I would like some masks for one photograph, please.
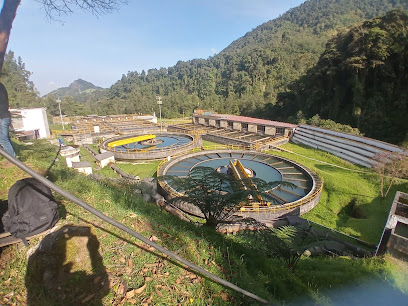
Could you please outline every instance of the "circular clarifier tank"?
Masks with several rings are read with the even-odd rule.
[[[178,154],[186,150],[190,150],[197,145],[194,137],[186,134],[166,133],[159,133],[157,134],[133,134],[111,138],[100,144],[101,151],[110,151],[114,154],[116,159],[137,160],[161,159]]]
[[[218,171],[226,173],[230,171],[229,164],[239,162],[242,166],[248,177],[253,177],[261,179],[267,182],[279,182],[283,181],[293,183],[293,188],[279,184],[273,189],[268,192],[276,201],[264,202],[255,202],[248,205],[237,207],[236,215],[240,215],[253,217],[257,215],[256,219],[269,218],[275,218],[287,214],[300,215],[312,209],[317,203],[320,193],[322,187],[322,183],[315,173],[299,164],[288,159],[268,154],[260,153],[252,151],[204,151],[206,152],[193,153],[168,162],[160,168],[158,174],[159,176],[166,175],[183,177],[187,177],[194,168],[199,166],[210,167]],[[174,197],[179,195],[178,191],[166,181],[160,181],[159,183],[166,197]],[[200,215],[199,211],[189,203],[180,203],[179,208],[194,215]]]

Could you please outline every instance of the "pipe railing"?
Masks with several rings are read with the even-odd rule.
[[[246,290],[239,287],[234,284],[219,277],[191,262],[181,257],[175,253],[159,245],[121,223],[109,217],[98,210],[47,179],[35,171],[19,160],[11,156],[0,147],[0,155],[2,155],[9,161],[34,178],[62,196],[76,204],[102,220],[131,235],[162,253],[188,267],[197,273],[207,277],[218,283],[235,291],[243,294],[265,304],[269,304],[268,301]]]
[[[303,169],[312,177],[314,184],[311,191],[304,197],[291,203],[276,205],[266,201],[264,202],[252,202],[251,205],[243,205],[238,207],[241,212],[262,212],[275,213],[293,210],[294,209],[312,201],[320,195],[324,185],[323,180],[314,173],[309,170],[307,170],[303,167],[292,161],[296,165]],[[177,197],[182,196],[182,194],[173,189],[167,182],[165,182],[159,185],[172,197]],[[160,170],[165,164],[169,162],[166,158],[158,165],[157,170],[157,175],[160,176],[161,172]],[[214,146],[204,146],[205,151],[214,150]],[[196,153],[202,150],[193,150],[189,153]],[[186,153],[184,153],[179,156],[186,155]],[[239,150],[243,150],[241,146]],[[225,147],[222,149],[225,150]]]

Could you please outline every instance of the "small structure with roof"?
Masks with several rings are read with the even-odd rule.
[[[66,159],[66,162],[67,166],[71,168],[73,162],[80,162],[80,151],[79,147],[67,146],[62,146],[61,148],[60,155]]]
[[[115,163],[115,158],[113,153],[108,151],[101,154],[96,155],[95,158],[97,160],[97,164],[101,167],[99,168],[105,168],[103,167],[107,166],[112,163]]]
[[[85,175],[89,175],[93,173],[92,171],[92,167],[91,163],[86,161],[81,161],[83,162],[73,162],[72,164],[72,168],[81,173],[84,173]]]

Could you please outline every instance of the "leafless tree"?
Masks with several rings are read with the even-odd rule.
[[[406,154],[402,153],[380,153],[382,154],[377,154],[373,157],[377,162],[374,168],[380,177],[381,183],[381,197],[384,198],[387,196],[396,178],[404,178],[408,176],[408,158]],[[388,182],[388,187],[384,194],[383,192]]]

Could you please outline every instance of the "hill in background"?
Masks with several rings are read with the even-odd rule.
[[[78,79],[73,82],[67,87],[63,87],[53,91],[46,95],[47,96],[51,95],[61,99],[68,96],[72,97],[75,101],[82,102],[86,101],[89,95],[93,94],[96,92],[105,90],[104,88],[96,86],[90,82],[86,81],[82,79]]]
[[[345,29],[371,18],[384,15],[389,11],[395,9],[408,9],[408,2],[398,0],[337,0],[310,0],[297,7],[290,10],[280,17],[262,24],[239,39],[235,41],[220,53],[208,59],[195,59],[187,62],[179,61],[175,66],[139,72],[129,72],[108,90],[106,99],[91,108],[103,113],[120,112],[149,113],[156,95],[163,96],[162,114],[166,117],[175,117],[192,111],[197,106],[219,112],[271,118],[270,107],[276,104],[278,94],[289,91],[289,85],[303,76],[316,65],[329,39]]]

